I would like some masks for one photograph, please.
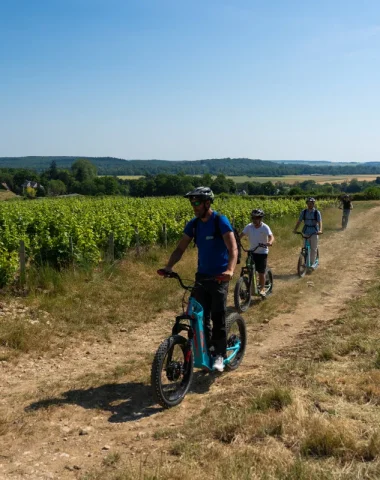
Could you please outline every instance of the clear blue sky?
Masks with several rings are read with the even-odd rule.
[[[380,161],[380,0],[315,1],[307,0],[42,0],[0,0],[0,156],[52,155],[113,156],[129,159],[190,159],[229,157],[243,157],[269,159],[323,159],[335,161]]]

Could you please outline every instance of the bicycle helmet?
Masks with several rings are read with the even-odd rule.
[[[206,187],[200,186],[191,191],[190,191],[184,195],[184,198],[192,199],[190,198],[194,197],[200,198],[205,201],[210,200],[211,204],[214,200],[214,194],[212,190],[208,187]]]
[[[254,217],[260,217],[260,218],[264,217],[265,214],[263,210],[261,209],[254,209],[253,211],[252,209],[251,215],[252,219]]]
[[[316,201],[314,197],[309,197],[308,199],[307,197],[306,203],[311,202],[315,203]]]

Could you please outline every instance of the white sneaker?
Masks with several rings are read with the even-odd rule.
[[[266,296],[266,291],[265,287],[261,288],[259,291],[259,295],[263,298],[267,297]]]
[[[217,355],[214,362],[213,367],[216,370],[220,372],[223,372],[224,370],[224,361],[222,356],[221,355]]]

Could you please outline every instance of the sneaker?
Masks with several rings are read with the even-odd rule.
[[[213,367],[216,370],[220,372],[223,372],[224,370],[224,361],[222,356],[221,355],[217,355],[214,362]]]
[[[264,298],[266,297],[266,292],[265,288],[263,288],[259,290],[259,295]]]

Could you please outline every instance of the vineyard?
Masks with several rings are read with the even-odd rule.
[[[138,243],[142,245],[151,245],[163,242],[165,233],[165,241],[172,242],[180,238],[185,223],[192,218],[192,211],[188,202],[181,198],[142,198],[110,197],[106,198],[90,198],[46,199],[28,202],[24,201],[4,202],[0,205],[0,286],[4,286],[13,279],[19,267],[19,255],[20,241],[24,241],[27,263],[48,264],[60,267],[73,263],[95,264],[103,259],[111,233],[113,237],[113,247],[115,256],[119,258],[131,247]],[[240,229],[248,222],[251,209],[261,207],[272,218],[287,215],[297,215],[305,206],[304,201],[287,199],[275,200],[263,200],[238,197],[216,198],[214,208],[234,222],[235,226]],[[332,201],[326,200],[318,202],[318,207],[322,209]]]

